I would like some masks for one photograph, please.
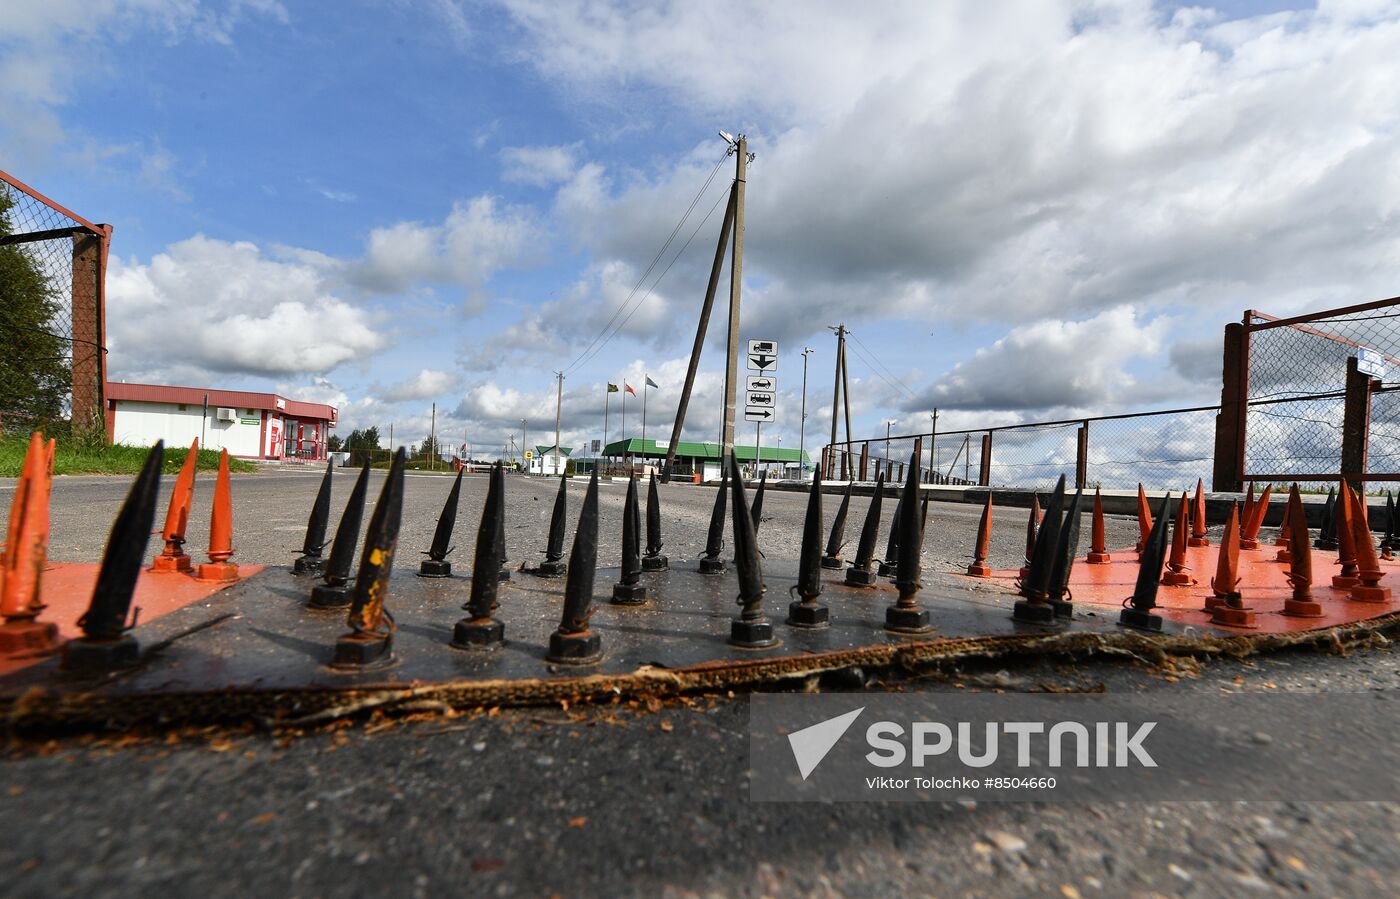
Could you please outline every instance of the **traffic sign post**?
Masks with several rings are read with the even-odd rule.
[[[755,450],[755,473],[762,469],[761,448],[761,428],[763,423],[773,421],[776,416],[776,378],[774,374],[778,356],[778,346],[776,340],[750,339],[747,343],[748,364],[750,371],[760,372],[758,376],[750,375],[747,379],[745,401],[745,420],[756,424]]]

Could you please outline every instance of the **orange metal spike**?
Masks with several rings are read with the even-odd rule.
[[[1138,553],[1142,553],[1152,528],[1152,517],[1149,505],[1141,481],[1138,485],[1137,516],[1140,534],[1140,538],[1135,548]]]
[[[192,568],[191,557],[183,551],[186,528],[193,501],[195,476],[199,442],[197,438],[192,442],[189,452],[175,483],[170,500],[167,517],[162,535],[165,545],[163,552],[154,559],[150,570],[154,572],[189,572]]]
[[[1193,499],[1191,519],[1191,533],[1189,545],[1197,547],[1210,545],[1207,532],[1205,498],[1202,479],[1199,479]]]
[[[1096,486],[1091,523],[1091,549],[1087,557],[1087,562],[1091,564],[1105,564],[1111,561],[1110,554],[1106,551],[1105,540],[1105,524],[1100,491]]]
[[[1232,593],[1237,593],[1239,564],[1239,507],[1233,504],[1220,545],[1216,575],[1209,581],[1213,594],[1205,598],[1204,611],[1213,612]]]
[[[227,449],[221,453],[213,500],[210,529],[209,556],[210,562],[199,565],[197,577],[201,580],[216,581],[230,581],[238,579],[238,566],[228,561],[233,554],[232,535],[231,489],[229,475]]]
[[[45,567],[49,530],[49,497],[51,489],[52,444],[46,446],[41,433],[35,432],[32,436],[12,502],[7,538],[0,568],[0,614],[5,619],[0,626],[0,653],[31,653],[52,650],[58,645],[58,628],[53,622],[37,622],[38,613],[44,608],[40,595],[41,578]]]
[[[1187,572],[1186,559],[1187,533],[1188,525],[1188,496],[1183,492],[1174,524],[1171,550],[1166,566],[1167,570],[1163,575],[1161,583],[1170,586],[1182,586],[1194,584],[1196,580]]]
[[[1332,585],[1334,589],[1349,591],[1360,583],[1356,549],[1352,523],[1354,512],[1350,489],[1346,482],[1342,482],[1336,510],[1337,521],[1338,555],[1337,564],[1342,566],[1341,573],[1332,577]]]
[[[1247,550],[1255,550],[1259,549],[1258,535],[1268,511],[1271,491],[1271,485],[1266,485],[1253,509],[1252,514],[1246,524],[1241,536],[1241,548]]]
[[[977,577],[990,577],[993,571],[987,564],[991,531],[992,517],[992,495],[989,489],[985,505],[980,518],[973,562],[967,567],[967,575]]]
[[[1372,534],[1369,527],[1363,498],[1352,492],[1351,497],[1353,504],[1351,522],[1360,583],[1351,589],[1351,599],[1367,602],[1390,602],[1393,595],[1390,588],[1381,586],[1380,581],[1383,576]]]
[[[1244,535],[1248,528],[1254,513],[1255,498],[1254,497],[1254,485],[1252,481],[1249,484],[1240,519],[1240,526],[1242,542],[1242,548],[1247,548],[1243,544]]]
[[[1027,524],[1026,536],[1025,563],[1018,572],[1018,577],[1023,580],[1028,576],[1030,561],[1033,554],[1039,525],[1043,515],[1038,502],[1038,495],[1033,494],[1031,506]]]
[[[1321,604],[1312,599],[1311,586],[1313,580],[1311,555],[1312,549],[1305,513],[1296,484],[1290,492],[1289,505],[1286,513],[1289,517],[1292,542],[1290,568],[1286,576],[1294,591],[1292,597],[1285,599],[1282,614],[1292,617],[1319,617],[1323,614]]]
[[[1280,547],[1275,560],[1281,563],[1289,563],[1291,559],[1291,532],[1290,523],[1292,517],[1290,507],[1286,505],[1280,526],[1277,540],[1275,545]],[[1293,494],[1297,493],[1297,486],[1295,482],[1290,489],[1290,498],[1288,502],[1291,503]]]

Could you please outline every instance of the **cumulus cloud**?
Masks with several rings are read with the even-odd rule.
[[[448,372],[431,370],[425,368],[413,377],[392,386],[382,392],[382,399],[391,402],[400,402],[427,399],[439,396],[452,390],[456,383],[456,378]]]
[[[575,171],[579,144],[558,146],[508,147],[499,152],[503,167],[502,177],[505,181],[541,187],[568,181]]]
[[[255,243],[221,241],[200,235],[173,244],[146,264],[113,257],[108,276],[108,322],[112,372],[125,375],[182,365],[211,372],[280,375],[328,372],[344,362],[381,350],[386,344],[367,311],[329,293],[320,272],[310,265],[268,258]]]

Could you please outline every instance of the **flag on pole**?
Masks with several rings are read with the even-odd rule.
[[[607,392],[610,393],[619,392],[619,389],[617,385],[610,382],[607,385]]]
[[[635,390],[628,384],[624,380],[623,386],[626,392],[636,396]]]
[[[659,389],[659,384],[658,384],[648,376],[646,376],[645,381],[646,386]]]

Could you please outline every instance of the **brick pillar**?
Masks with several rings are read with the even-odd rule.
[[[105,225],[106,234],[98,235],[85,231],[74,231],[72,254],[71,313],[72,322],[71,419],[76,429],[98,427],[104,424],[104,409],[102,399],[105,377],[103,288],[106,248],[110,227]]]

